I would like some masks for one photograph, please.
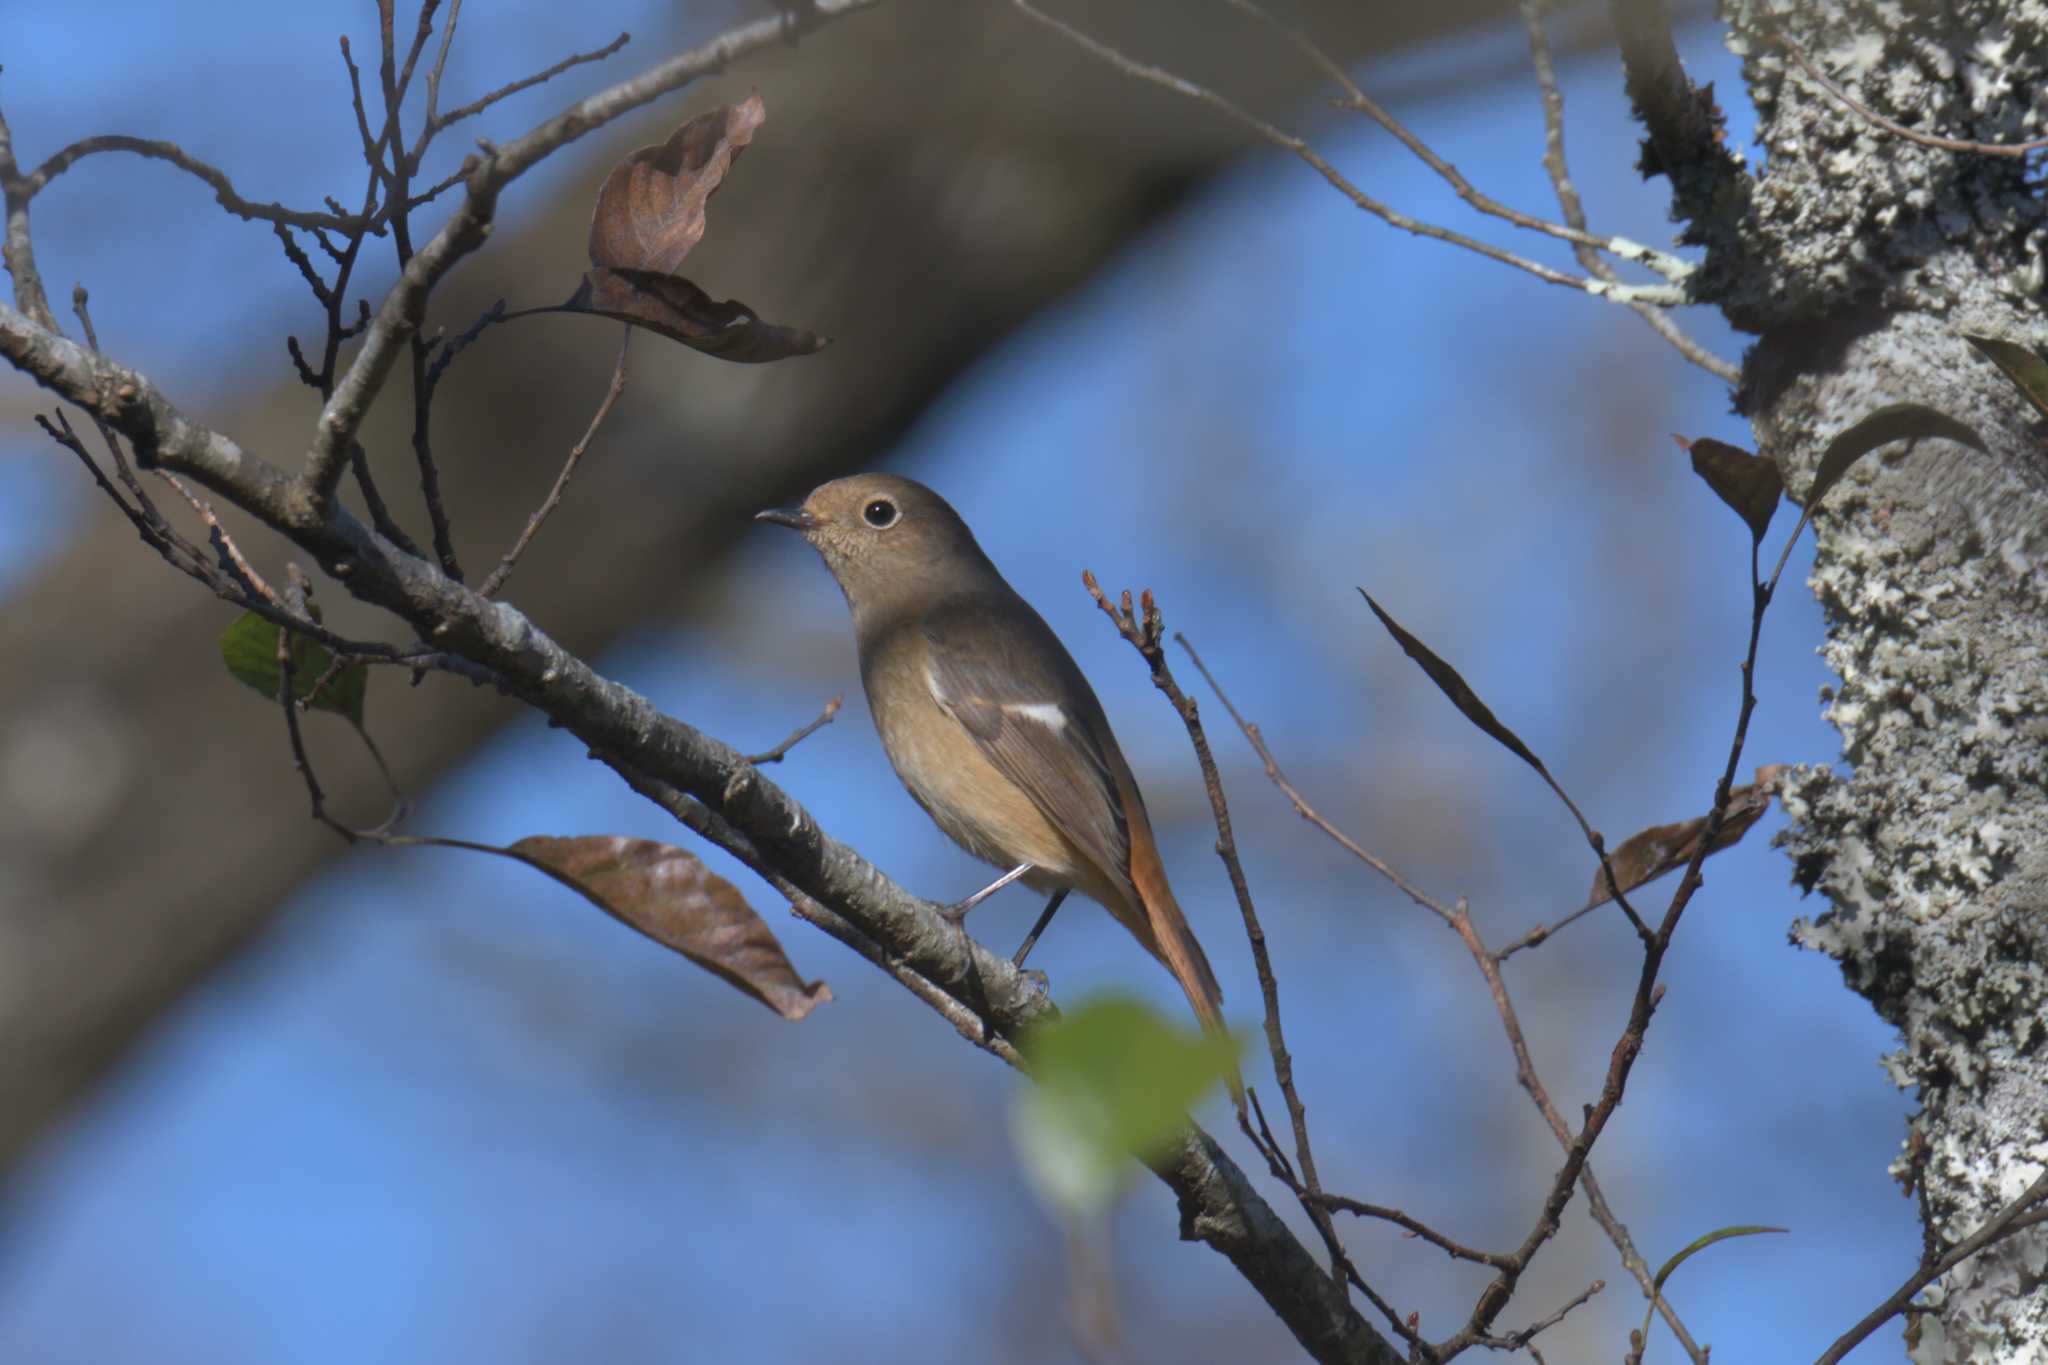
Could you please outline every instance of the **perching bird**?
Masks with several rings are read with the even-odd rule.
[[[906,478],[869,473],[830,482],[813,491],[800,508],[764,511],[756,518],[797,529],[819,552],[847,598],[853,618],[864,686],[882,743],[902,783],[942,829],[970,854],[1010,872],[953,908],[956,917],[1013,879],[1053,895],[1047,914],[1070,889],[1097,901],[1174,974],[1205,1027],[1223,1028],[1219,985],[1170,888],[1141,795],[1095,694],[1049,626],[1003,579],[953,508],[932,490]]]

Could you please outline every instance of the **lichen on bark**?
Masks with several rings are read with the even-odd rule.
[[[1865,459],[1816,512],[1813,587],[1828,615],[1824,656],[1841,680],[1824,698],[1843,745],[1840,764],[1801,767],[1784,782],[1795,883],[1828,903],[1791,927],[1794,943],[1827,953],[1901,1037],[1885,1068],[1920,1100],[1893,1170],[1918,1200],[1934,1254],[1964,1239],[2048,1167],[2048,463],[2042,423],[1964,337],[1978,332],[2041,347],[2044,214],[2028,161],[1925,146],[1883,129],[1824,89],[1800,67],[1801,56],[1870,110],[1918,131],[2000,144],[2041,136],[2048,125],[2048,7],[2036,4],[1773,4],[1744,0],[1722,7],[1757,111],[1763,152],[1739,229],[1751,273],[1717,303],[1761,338],[1747,360],[1739,403],[1798,495],[1830,437],[1885,402],[1918,401],[1970,424],[1986,439],[1988,456],[1940,440],[1887,448]],[[2048,1230],[2036,1228],[1989,1248],[1928,1289],[1907,1333],[1916,1361],[2048,1361]]]

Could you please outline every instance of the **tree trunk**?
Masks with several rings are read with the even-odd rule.
[[[1734,171],[1710,145],[1678,146],[1684,120],[1648,86],[1636,92],[1692,236],[1710,249],[1702,290],[1760,341],[1747,360],[1741,406],[1801,497],[1829,440],[1880,405],[1922,403],[1975,427],[1989,455],[1941,439],[1887,447],[1860,462],[1817,510],[1814,587],[1829,614],[1826,657],[1842,680],[1827,703],[1848,768],[1805,768],[1786,784],[1795,880],[1831,903],[1792,937],[1839,960],[1847,982],[1902,1033],[1889,1074],[1920,1097],[1895,1173],[1920,1200],[1930,1258],[1964,1239],[2041,1174],[2048,1156],[2048,714],[2048,472],[2037,414],[1964,337],[1983,334],[2041,347],[2042,209],[2023,160],[1919,144],[1849,107],[1801,67],[1802,58],[1870,110],[1916,131],[2007,145],[2043,134],[2048,18],[2039,8],[1962,1],[1904,7],[1904,22],[1843,5],[1725,6],[1758,115],[1765,169]],[[2048,1228],[2033,1227],[1979,1254],[1934,1284],[1907,1333],[1916,1361],[2041,1359],[2048,1350]],[[1632,53],[1631,77],[1652,75]]]

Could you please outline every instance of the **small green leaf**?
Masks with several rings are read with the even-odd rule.
[[[1861,456],[1896,441],[1942,437],[1987,454],[1983,441],[1972,428],[1923,404],[1901,403],[1878,408],[1834,438],[1823,455],[1814,478],[1805,495],[1804,506],[1809,516],[1832,488]]]
[[[1047,1202],[1067,1214],[1090,1213],[1107,1207],[1127,1175],[1129,1158],[1151,1159],[1164,1153],[1184,1128],[1189,1107],[1234,1072],[1242,1044],[1233,1036],[1183,1028],[1135,999],[1099,996],[1030,1031],[1021,1045],[1035,1083],[1021,1092],[1014,1112],[1013,1133],[1026,1174]]]
[[[278,642],[281,627],[252,612],[245,612],[220,636],[219,645],[224,664],[233,677],[273,701],[278,697],[280,681]],[[341,669],[310,702],[312,708],[340,714],[360,729],[363,723],[368,673],[367,665],[357,661]],[[304,703],[334,660],[325,646],[294,633],[291,654],[294,696]]]
[[[1656,1289],[1661,1290],[1667,1279],[1679,1265],[1699,1251],[1717,1242],[1734,1238],[1771,1233],[1789,1233],[1787,1228],[1762,1225],[1736,1225],[1715,1230],[1700,1237],[1672,1256],[1655,1275],[1653,1284]]]
[[[1964,338],[2000,369],[2025,398],[2044,416],[2048,416],[2048,360],[2029,348],[2002,339],[1965,333]]]
[[[1782,480],[1774,462],[1735,446],[1706,437],[1690,441],[1678,437],[1680,445],[1688,450],[1694,472],[1749,526],[1755,543],[1760,544],[1776,511],[1782,491]]]

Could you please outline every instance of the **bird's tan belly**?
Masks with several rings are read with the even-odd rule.
[[[973,856],[1005,869],[1029,862],[1035,871],[1023,880],[1039,890],[1074,886],[1086,892],[1097,877],[1027,795],[989,760],[954,719],[927,697],[918,697],[913,705],[884,706],[871,696],[871,708],[888,756],[904,786],[946,834]]]

